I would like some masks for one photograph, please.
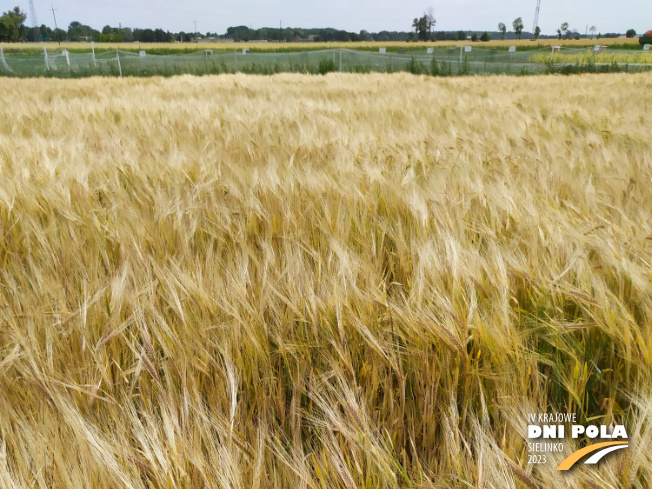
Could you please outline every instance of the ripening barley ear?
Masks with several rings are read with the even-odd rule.
[[[650,478],[649,442],[652,291],[652,196],[649,191],[652,156],[648,109],[651,95],[647,76],[614,74],[574,77],[445,79],[396,74],[306,76],[286,73],[263,78],[245,75],[132,79],[6,79],[0,94],[0,426],[0,487],[395,487],[399,486],[556,487],[561,483],[555,464],[527,464],[527,413],[571,410],[583,421],[593,418],[626,425],[631,436],[630,451],[604,460],[598,470],[582,468],[565,476],[568,485],[636,487]],[[550,457],[560,464],[565,452]]]

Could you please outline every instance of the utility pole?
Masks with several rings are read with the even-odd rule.
[[[194,24],[194,30],[195,36],[196,38],[198,33],[197,30],[197,22],[195,19]]]
[[[56,20],[55,11],[52,4],[51,3],[52,8],[51,9],[53,14],[55,26],[55,32],[58,43],[60,46],[60,42],[58,34],[58,28]]]

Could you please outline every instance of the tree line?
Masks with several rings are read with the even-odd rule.
[[[190,41],[191,36],[184,33],[173,33],[159,29],[136,29],[106,26],[100,31],[76,21],[71,22],[66,30],[60,28],[53,29],[43,24],[39,27],[30,27],[25,24],[28,16],[16,6],[14,9],[4,13],[0,18],[0,42],[28,42],[51,41],[74,41],[117,42],[171,42],[177,40]]]
[[[513,31],[508,33],[506,23],[500,22],[497,27],[499,31],[493,32],[486,31],[481,34],[475,33],[471,33],[470,37],[472,41],[487,41],[491,40],[493,36],[498,35],[502,40],[515,38],[538,39],[541,34],[541,30],[539,26],[535,26],[534,32],[530,33],[524,32],[524,25],[522,17],[517,17],[512,23],[512,27]],[[412,28],[415,30],[409,34],[409,40],[419,40],[423,41],[442,40],[449,40],[449,37],[438,37],[442,33],[433,32],[436,21],[431,10],[418,18],[414,18]],[[565,22],[556,30],[558,39],[579,39],[581,36],[577,30],[569,28],[568,22]],[[596,37],[615,38],[621,36],[617,33],[598,33]],[[455,34],[454,40],[462,40],[466,39],[466,34],[461,31]],[[637,34],[634,29],[630,29],[626,31],[626,38],[634,38]],[[587,30],[591,33],[591,37],[595,37],[596,27],[592,26]]]
[[[145,29],[105,26],[100,31],[78,21],[71,22],[66,30],[60,28],[53,29],[43,24],[38,29],[26,25],[27,15],[17,7],[0,16],[0,42],[37,42],[41,41],[102,42],[141,42],[146,43],[191,42],[194,37],[230,38],[237,42],[257,40],[279,41],[310,40],[317,42],[328,42],[332,41],[343,42],[375,41],[386,42],[412,40],[412,32],[382,31],[373,34],[363,29],[359,33],[331,28],[308,29],[304,28],[268,28],[252,29],[247,26],[239,26],[229,27],[225,34],[212,33],[172,32],[161,29]],[[468,36],[462,31],[456,32],[434,32],[433,37],[439,40],[464,40]]]
[[[359,33],[329,28],[312,29],[294,28],[270,28],[252,29],[246,26],[229,27],[224,35],[208,32],[204,34],[183,32],[172,32],[158,28],[150,29],[104,26],[100,31],[76,21],[71,22],[67,29],[52,29],[44,24],[36,28],[26,25],[27,16],[18,6],[0,15],[0,42],[78,41],[113,42],[141,42],[145,43],[190,42],[196,37],[229,38],[237,42],[257,40],[280,41],[309,40],[317,42],[342,42],[377,41],[381,42],[402,41],[455,41],[468,39],[486,41],[499,36],[503,39],[539,38],[540,30],[537,25],[534,33],[523,33],[523,20],[519,17],[512,22],[513,31],[508,33],[506,25],[502,22],[498,24],[498,31],[478,33],[463,31],[435,31],[436,20],[430,11],[413,20],[412,31],[381,31],[374,34],[362,29]],[[579,33],[569,28],[568,23],[564,22],[557,31],[559,39],[579,38]],[[598,37],[617,37],[618,33],[598,34]],[[627,37],[634,37],[637,33],[632,29],[627,31]],[[593,37],[597,28],[591,27]]]

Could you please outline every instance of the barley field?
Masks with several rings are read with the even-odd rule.
[[[345,49],[362,50],[369,49],[377,51],[381,46],[390,49],[425,49],[429,47],[446,47],[471,45],[477,47],[501,48],[506,49],[510,46],[525,48],[547,47],[560,45],[568,48],[589,47],[599,44],[608,46],[617,45],[631,45],[632,49],[641,48],[637,38],[584,38],[577,40],[539,39],[535,41],[527,39],[517,40],[504,40],[496,39],[486,42],[459,41],[413,42],[324,42],[318,43],[314,42],[294,43],[290,42],[248,43],[244,42],[232,43],[94,43],[95,50],[116,50],[133,51],[146,50],[147,52],[202,51],[206,49],[221,50],[239,50],[246,48],[257,51],[284,51],[289,50],[298,51],[318,49]],[[19,52],[41,52],[44,46],[49,50],[67,49],[73,51],[91,52],[91,43],[79,42],[48,42],[46,43],[18,43],[2,44],[6,53]]]
[[[556,52],[552,58],[552,63],[557,64],[571,64],[569,63],[584,65],[591,63],[606,64],[616,63],[621,64],[648,65],[652,65],[652,52],[648,51],[632,52],[619,52],[615,50],[610,52],[600,52],[596,53],[590,50],[581,53],[567,54]],[[529,61],[540,63],[551,63],[551,58],[550,54],[536,54],[529,57]]]
[[[410,75],[278,75],[263,77],[240,75],[172,78],[4,79],[0,96],[0,486],[4,488],[553,488],[646,488],[652,475],[652,81],[650,74],[435,79]],[[545,465],[527,463],[527,412],[576,412],[579,421],[626,425],[630,446],[595,466],[583,465],[563,474],[554,468],[579,445],[571,441]]]

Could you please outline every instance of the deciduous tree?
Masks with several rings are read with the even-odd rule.
[[[569,25],[568,22],[565,22],[561,24],[559,31],[560,31],[562,36],[564,36],[568,30],[569,29]]]
[[[506,30],[506,26],[504,23],[500,22],[498,25],[498,29],[501,33],[501,39],[504,40],[505,38]]]
[[[18,42],[23,36],[25,28],[25,22],[27,15],[21,11],[19,7],[15,7],[15,8],[4,13],[0,18],[0,41],[9,42]]]
[[[416,34],[418,39],[423,41],[431,39],[431,33],[432,29],[436,23],[436,21],[431,11],[429,13],[425,13],[422,17],[414,19],[412,26]]]
[[[520,40],[524,26],[523,21],[521,17],[519,17],[513,21],[513,28],[519,39]]]

